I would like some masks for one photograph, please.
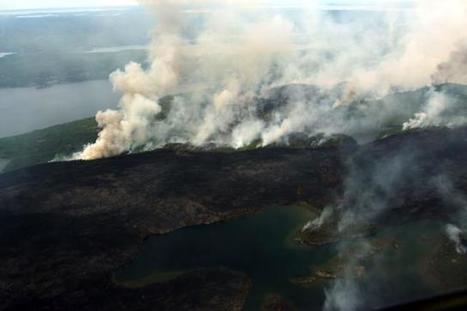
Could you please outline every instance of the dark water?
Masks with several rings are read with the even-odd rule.
[[[309,274],[312,265],[321,263],[331,256],[333,252],[333,246],[316,248],[300,247],[292,241],[291,235],[302,227],[311,217],[310,213],[300,208],[273,208],[266,212],[253,216],[225,223],[183,229],[170,234],[152,237],[145,242],[143,253],[128,267],[116,276],[117,280],[134,280],[145,277],[150,273],[177,271],[205,267],[217,267],[222,266],[247,273],[252,280],[253,286],[247,305],[250,309],[257,309],[265,294],[274,293],[279,293],[295,303],[302,304],[319,308],[323,302],[324,296],[322,288],[310,288],[306,289],[296,286],[289,282],[290,278]]]
[[[370,238],[317,247],[307,247],[298,245],[294,240],[295,233],[314,216],[310,212],[299,208],[272,208],[260,214],[224,223],[182,229],[169,234],[149,238],[145,243],[141,254],[131,265],[116,273],[115,278],[117,282],[136,285],[142,282],[148,283],[166,280],[177,276],[177,273],[198,268],[217,267],[225,267],[246,273],[251,279],[253,286],[247,301],[246,310],[258,310],[267,294],[279,294],[292,303],[301,310],[322,309],[325,298],[325,289],[331,296],[333,281],[319,282],[307,288],[291,284],[290,278],[311,275],[311,271],[321,268],[331,259],[335,259],[337,254],[347,254],[341,250],[346,246],[358,251],[367,252],[369,265],[362,280],[352,280],[348,285],[358,289],[359,299],[364,300],[364,305],[381,307],[404,301],[408,301],[435,295],[440,290],[431,288],[425,281],[420,265],[424,256],[440,236],[441,227],[436,223],[425,221],[382,229],[377,235]],[[371,251],[364,251],[370,243],[382,244],[386,243],[384,248]],[[433,239],[420,238],[426,234],[437,237]],[[352,258],[344,258],[344,263],[352,262]]]

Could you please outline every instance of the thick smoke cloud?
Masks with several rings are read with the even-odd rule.
[[[383,11],[359,13],[344,20],[332,13],[316,10],[316,4],[304,5],[299,13],[290,15],[282,11],[259,9],[266,2],[212,1],[161,0],[144,2],[154,12],[157,24],[150,47],[147,65],[132,63],[110,75],[114,88],[123,94],[119,110],[99,112],[96,117],[101,131],[96,142],[87,146],[72,158],[89,160],[129,152],[156,148],[169,143],[188,143],[199,146],[210,143],[238,148],[254,144],[262,146],[284,140],[292,133],[303,132],[308,135],[344,133],[351,135],[374,136],[380,126],[398,117],[399,127],[409,128],[437,125],[455,126],[466,121],[462,119],[451,122],[445,112],[452,103],[448,95],[432,91],[419,107],[412,106],[402,109],[384,96],[399,91],[413,90],[440,81],[462,82],[462,72],[457,64],[463,63],[467,21],[467,4],[462,0],[434,1],[417,1],[414,8],[400,11]],[[265,113],[261,103],[280,85],[312,85],[318,89],[285,88],[286,103],[277,103],[273,110]],[[175,97],[169,107],[162,107],[161,99],[168,94],[182,94]],[[356,110],[358,116],[350,114]]]
[[[435,83],[439,83],[452,82],[462,84],[467,84],[467,47],[463,46],[453,52],[447,62],[438,65],[438,71],[433,75],[432,79]]]

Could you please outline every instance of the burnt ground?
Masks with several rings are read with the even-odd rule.
[[[49,163],[0,175],[0,310],[34,309],[39,310],[168,310],[172,309],[197,310],[230,310],[241,309],[248,293],[249,281],[246,275],[224,269],[196,271],[184,274],[171,281],[138,289],[120,288],[111,281],[111,273],[135,257],[144,239],[150,235],[166,233],[187,226],[212,223],[251,214],[272,206],[288,206],[304,202],[319,209],[336,201],[350,206],[359,201],[358,191],[347,190],[371,187],[371,195],[391,204],[376,221],[408,221],[415,217],[450,217],[457,207],[445,197],[448,190],[461,196],[467,192],[467,128],[453,129],[432,129],[395,135],[364,146],[350,148],[337,145],[320,148],[268,148],[237,152],[197,151],[175,148],[86,162]]]

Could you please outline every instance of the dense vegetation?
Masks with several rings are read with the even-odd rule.
[[[48,162],[58,155],[69,155],[80,150],[86,144],[95,140],[97,136],[97,130],[94,118],[89,118],[56,126],[17,136],[9,137],[0,139],[0,158],[9,159],[10,161],[5,169],[7,171],[29,166],[40,163]]]

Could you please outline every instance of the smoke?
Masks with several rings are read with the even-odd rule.
[[[333,221],[337,224],[335,230],[345,237],[351,235],[352,231],[361,228],[367,228],[369,224],[376,224],[383,219],[386,224],[390,222],[388,211],[398,205],[405,187],[409,187],[413,179],[421,178],[417,164],[420,153],[406,148],[399,148],[389,154],[368,158],[366,156],[367,152],[363,151],[349,163],[349,174],[346,178],[344,191],[342,199],[335,207],[334,217],[339,217]],[[363,288],[361,283],[354,276],[354,272],[358,266],[365,262],[368,269],[378,269],[377,258],[372,258],[374,251],[369,240],[365,236],[370,233],[366,232],[356,243],[354,248],[358,250],[358,255],[348,256],[347,243],[343,241],[337,245],[337,250],[344,263],[344,276],[331,284],[325,291],[325,298],[324,310],[354,310],[369,309],[368,303],[378,298],[373,296],[369,297],[368,288]],[[370,282],[374,288],[381,285],[377,282]],[[400,214],[397,220],[402,221]],[[397,216],[397,211],[393,212]]]
[[[432,92],[425,102],[403,107],[384,97],[396,91],[413,90],[430,84],[434,81],[458,81],[461,73],[456,63],[463,62],[463,45],[466,41],[467,5],[462,0],[434,1],[417,1],[414,8],[400,11],[348,12],[343,15],[317,10],[315,3],[303,5],[296,14],[264,8],[268,2],[208,1],[161,0],[144,2],[154,13],[157,24],[154,31],[147,64],[130,63],[122,70],[118,70],[110,76],[115,89],[123,94],[118,111],[107,110],[96,115],[100,131],[97,141],[72,157],[87,160],[118,155],[122,153],[157,148],[169,143],[188,143],[199,146],[210,143],[238,148],[252,145],[264,146],[280,141],[285,141],[288,135],[298,132],[311,136],[321,134],[329,135],[339,133],[369,138],[377,136],[384,126],[391,124],[405,129],[449,123],[454,126],[465,122],[465,118],[454,122],[439,120],[450,104],[447,94]],[[161,103],[167,95],[176,95],[171,103],[163,108]],[[271,104],[273,108],[265,111],[264,102]],[[278,93],[278,87],[289,86]],[[292,86],[307,85],[301,88]]]
[[[437,72],[433,75],[432,80],[437,84],[451,82],[462,84],[467,84],[467,48],[464,46],[451,53],[450,57],[448,61],[439,65]]]
[[[451,224],[447,224],[449,225],[446,225],[446,233],[448,237],[455,245],[456,250],[458,254],[463,254],[467,253],[467,248],[464,244],[463,238],[464,232],[456,226]]]
[[[322,227],[322,226],[329,218],[333,216],[333,211],[332,207],[328,206],[324,208],[319,217],[318,217],[312,221],[308,222],[302,229],[302,231],[312,230],[316,230]]]
[[[286,141],[289,135],[300,132],[308,136],[342,133],[363,139],[373,138],[389,126],[402,130],[432,126],[457,126],[465,123],[465,116],[459,108],[465,106],[465,97],[457,97],[458,91],[434,85],[441,82],[463,82],[467,20],[467,2],[460,0],[418,0],[410,10],[365,12],[338,14],[316,10],[315,5],[305,6],[294,17],[278,11],[264,11],[257,8],[244,9],[245,3],[236,1],[217,3],[210,1],[159,0],[146,2],[155,13],[157,26],[154,32],[147,65],[132,63],[110,75],[114,88],[123,94],[118,111],[108,110],[97,114],[96,118],[101,129],[97,141],[87,146],[73,158],[88,160],[161,147],[170,143],[187,143],[200,146],[210,143],[237,148],[253,145],[263,146]],[[320,228],[330,218],[339,216],[338,231],[346,232],[356,225],[371,223],[385,215],[389,207],[397,205],[405,186],[415,179],[420,182],[429,176],[422,178],[417,163],[418,154],[403,150],[395,155],[382,159],[360,159],[367,167],[352,166],[341,202],[333,208],[326,208],[319,219],[306,225],[303,230]],[[326,290],[325,310],[352,310],[361,308],[363,291],[349,275],[336,282]],[[457,227],[447,226],[446,232],[460,251],[461,232]],[[351,259],[345,267],[350,275],[358,262]],[[362,247],[362,257],[369,253],[366,247]],[[174,97],[166,103],[167,95]],[[407,189],[423,189],[419,186]]]
[[[416,128],[426,127],[433,126],[439,126],[442,122],[441,118],[442,114],[447,108],[449,104],[449,100],[444,94],[440,93],[434,93],[431,97],[426,105],[422,111],[415,114],[414,118],[411,119],[403,124],[403,129],[406,130]]]
[[[454,244],[457,253],[462,254],[467,253],[466,240],[465,232],[464,231],[467,219],[467,200],[464,195],[450,178],[446,176],[440,176],[435,180],[438,192],[442,195],[443,199],[446,203],[454,208],[454,209],[450,218],[450,222],[445,227],[445,232],[447,236]]]
[[[466,123],[466,115],[462,111],[459,113],[458,107],[463,104],[458,102],[451,96],[441,91],[437,91],[432,88],[429,92],[429,97],[426,103],[423,107],[421,111],[417,112],[412,118],[403,124],[403,128],[404,130],[437,126],[455,127]]]
[[[361,307],[361,292],[358,286],[354,280],[348,277],[344,277],[344,278],[335,282],[329,290],[326,290],[325,294],[326,298],[325,303],[323,310],[327,311],[336,310],[344,310],[348,311],[359,310]]]
[[[97,113],[96,119],[101,130],[95,143],[85,147],[83,151],[76,156],[85,160],[116,155],[133,148],[142,146],[152,137],[154,118],[162,110],[158,103],[160,96],[172,90],[178,85],[180,77],[179,65],[183,57],[183,52],[181,48],[182,40],[180,33],[182,26],[177,1],[172,1],[163,0],[154,2],[154,11],[159,22],[156,33],[157,41],[153,43],[150,49],[150,67],[145,71],[140,64],[134,63],[128,64],[123,72],[119,70],[111,74],[110,78],[115,89],[124,94],[120,102],[120,111],[109,110]]]
[[[412,288],[402,288],[389,293],[385,292],[393,282],[400,284],[400,276],[395,276],[405,264],[410,266],[421,262],[420,256],[413,253],[411,248],[422,244],[422,235],[428,232],[431,236],[428,242],[423,248],[428,251],[423,257],[445,240],[444,234],[450,239],[459,254],[465,254],[466,250],[465,226],[467,217],[464,176],[460,169],[464,160],[453,157],[452,150],[464,150],[464,134],[462,130],[453,136],[445,134],[453,131],[437,130],[439,136],[428,134],[414,135],[410,138],[403,135],[386,139],[385,143],[377,142],[363,146],[350,160],[342,197],[335,206],[332,222],[338,224],[334,226],[344,241],[337,244],[337,252],[343,259],[344,270],[349,274],[340,279],[336,279],[325,291],[326,297],[325,310],[359,310],[413,298],[417,291]],[[388,239],[388,235],[404,244],[405,249],[399,253],[391,249],[379,251],[379,257],[367,246]],[[369,224],[380,230],[372,237],[372,230],[367,230],[367,234],[356,241],[346,241],[354,228],[367,227]],[[367,272],[364,280],[356,280],[351,273],[363,262]],[[351,243],[363,260],[358,260],[353,256],[348,256],[345,247]],[[327,217],[328,211],[324,211],[322,217],[312,223],[320,225]],[[407,260],[407,254],[412,262]],[[452,260],[447,257],[442,260]]]
[[[431,83],[431,77],[441,63],[449,59],[451,54],[459,48],[459,44],[465,42],[467,36],[459,31],[466,26],[466,14],[467,4],[461,0],[436,1],[430,0],[418,0],[416,4],[416,10],[411,24],[408,28],[409,34],[402,40],[403,48],[391,53],[373,70],[357,74],[356,80],[364,87],[381,88],[386,89],[392,87],[415,88]]]

